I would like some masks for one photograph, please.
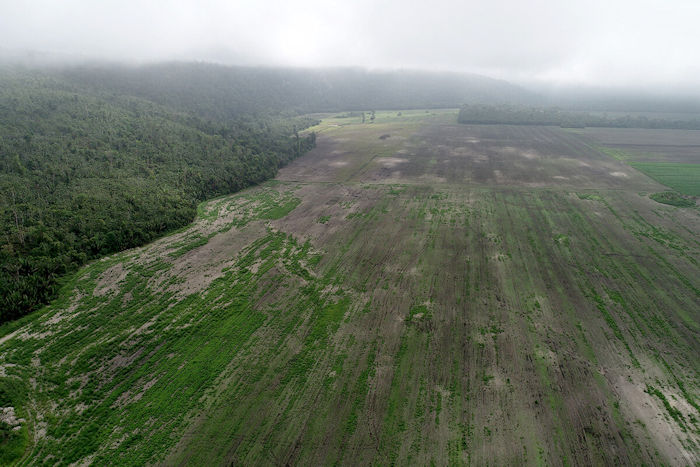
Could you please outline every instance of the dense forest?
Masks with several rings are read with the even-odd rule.
[[[77,86],[59,75],[5,69],[0,76],[0,222],[2,241],[0,252],[0,322],[15,319],[53,298],[62,277],[90,259],[148,242],[167,231],[183,226],[192,221],[198,201],[236,191],[274,176],[280,166],[312,147],[315,135],[299,137],[298,131],[314,122],[303,117],[283,118],[261,112],[240,115],[233,119],[205,119],[194,113],[184,113],[142,98],[91,88]]]
[[[467,104],[461,107],[458,118],[459,123],[470,124],[502,124],[525,125],[553,125],[572,128],[599,127],[663,129],[700,129],[700,118],[690,115],[686,118],[668,118],[650,117],[646,115],[632,115],[612,116],[571,111],[550,107],[533,107],[509,105]]]

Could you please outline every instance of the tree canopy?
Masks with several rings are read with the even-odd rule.
[[[279,167],[313,146],[315,135],[297,138],[295,132],[312,124],[312,118],[284,117],[263,112],[235,115],[230,118],[204,118],[201,112],[184,112],[145,98],[88,86],[80,87],[63,77],[34,72],[5,70],[0,76],[0,229],[2,244],[0,251],[0,322],[19,317],[45,303],[55,295],[61,277],[93,258],[146,243],[168,231],[181,227],[192,221],[199,201],[236,191],[274,176]]]

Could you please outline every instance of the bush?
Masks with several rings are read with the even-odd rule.
[[[696,205],[695,199],[689,196],[685,196],[673,191],[666,191],[664,192],[655,193],[650,195],[650,198],[657,202],[674,206],[679,207],[692,207]]]

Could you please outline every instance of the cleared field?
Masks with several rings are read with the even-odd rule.
[[[594,148],[577,134],[556,128],[456,125],[454,112],[377,113],[376,123],[361,124],[357,118],[328,118],[319,126],[318,148],[284,168],[274,182],[202,205],[197,223],[178,234],[89,265],[67,284],[57,302],[0,333],[0,388],[21,422],[25,463],[165,464],[355,465],[658,464],[691,465],[699,462],[700,211],[659,204],[639,194],[663,190],[663,186]]]
[[[641,129],[607,128],[587,128],[583,130],[573,130],[591,140],[595,141],[602,146],[614,149],[620,149],[622,154],[626,154],[634,160],[641,162],[649,161],[660,162],[695,163],[700,163],[700,130]]]

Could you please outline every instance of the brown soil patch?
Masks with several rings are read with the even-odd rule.
[[[123,263],[120,262],[109,268],[102,273],[98,279],[96,286],[94,290],[94,295],[99,296],[103,296],[118,291],[119,287],[119,283],[125,279],[128,273],[128,270],[124,268]]]

